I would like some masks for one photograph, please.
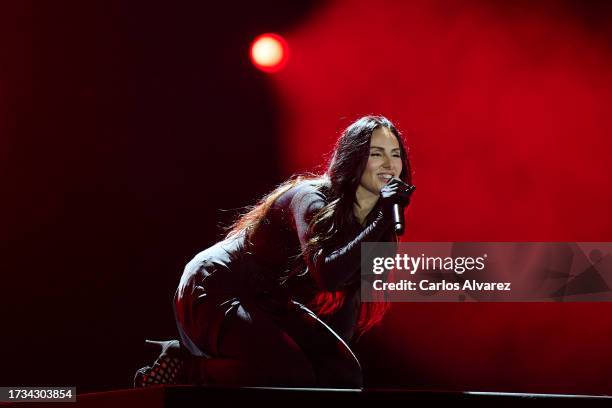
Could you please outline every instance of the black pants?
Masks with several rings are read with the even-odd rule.
[[[261,386],[317,387],[344,388],[360,388],[362,384],[361,367],[356,357],[345,342],[310,310],[298,302],[262,294],[247,294],[235,296],[224,294],[204,294],[190,304],[183,304],[177,310],[188,310],[185,316],[177,315],[178,326],[184,345],[193,353],[215,358],[233,359],[244,363],[245,375],[240,377],[244,383],[238,385]]]

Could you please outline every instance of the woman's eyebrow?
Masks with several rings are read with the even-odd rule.
[[[376,146],[370,146],[370,149],[376,149],[385,151],[383,150],[386,150],[382,147]],[[391,149],[391,151],[398,151],[401,149],[399,148],[395,148]]]

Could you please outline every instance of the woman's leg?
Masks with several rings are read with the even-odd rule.
[[[301,348],[286,331],[281,328],[270,314],[260,308],[256,302],[242,299],[227,312],[216,337],[218,357],[234,359],[244,362],[244,367],[248,372],[241,373],[242,385],[264,386],[312,387],[316,385],[316,379],[313,367]]]
[[[357,358],[347,344],[325,323],[316,316],[311,310],[297,302],[293,302],[297,318],[288,320],[284,325],[285,329],[300,346],[313,365],[317,378],[319,387],[342,388],[362,388],[363,382],[361,367]]]
[[[219,357],[232,358],[246,362],[254,371],[257,385],[280,386],[297,386],[304,387],[313,386],[337,388],[359,388],[363,385],[360,364],[350,349],[337,334],[308,309],[297,302],[292,302],[281,307],[268,307],[264,302],[251,299],[241,299],[239,305],[235,305],[227,314],[220,327],[217,338]]]

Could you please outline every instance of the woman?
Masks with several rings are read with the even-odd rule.
[[[182,346],[194,358],[220,358],[240,363],[227,381],[237,385],[360,388],[362,384],[361,367],[348,344],[379,321],[388,307],[385,302],[360,304],[360,243],[371,241],[398,241],[392,227],[392,206],[396,203],[406,207],[412,192],[410,167],[401,135],[389,120],[381,116],[365,116],[350,125],[338,140],[326,174],[319,176],[298,176],[282,184],[236,221],[224,240],[200,253],[186,266],[175,296],[175,313]],[[136,379],[140,386],[175,380],[177,372],[168,369],[167,365],[178,367],[180,359],[170,351],[179,346],[167,343],[154,368],[141,369]]]

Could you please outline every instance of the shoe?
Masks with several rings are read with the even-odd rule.
[[[147,345],[161,351],[159,356],[152,366],[148,366],[138,369],[134,377],[134,388],[144,388],[159,385],[170,385],[184,383],[184,360],[183,355],[184,353],[178,340],[160,341],[144,340]]]

